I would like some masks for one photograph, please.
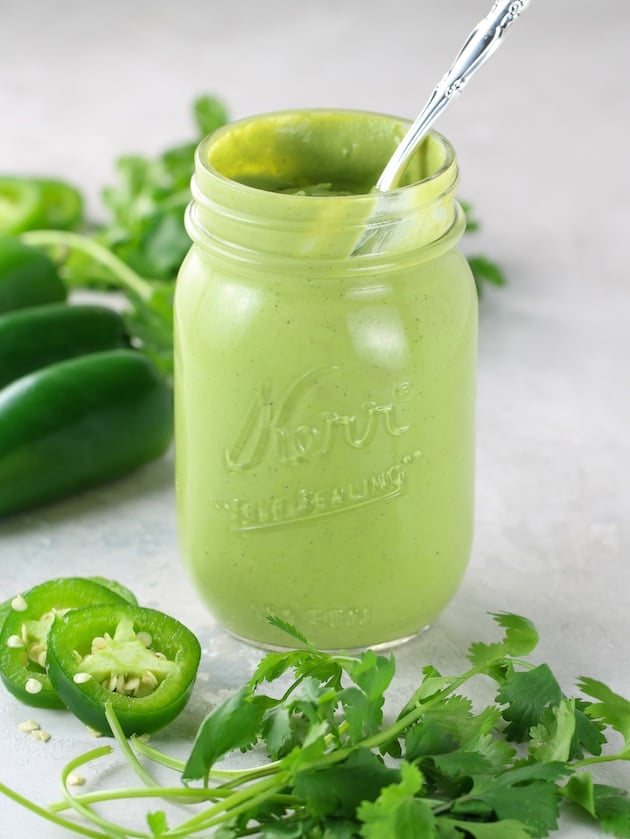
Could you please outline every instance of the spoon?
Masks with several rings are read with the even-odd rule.
[[[531,0],[497,0],[488,15],[479,22],[471,32],[451,66],[434,90],[432,94],[417,118],[399,144],[376,183],[375,189],[380,192],[387,192],[395,188],[397,181],[410,157],[420,144],[437,118],[461,91],[469,80],[496,50],[500,46],[503,36],[508,28],[528,5]]]

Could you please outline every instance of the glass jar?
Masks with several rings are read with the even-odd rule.
[[[383,195],[368,192],[407,128],[407,122],[386,116],[352,111],[293,111],[255,117],[230,124],[204,140],[198,149],[187,226],[193,244],[178,277],[175,307],[176,485],[181,552],[199,593],[215,617],[231,634],[264,647],[290,646],[295,642],[266,619],[273,615],[293,624],[322,650],[390,645],[411,637],[434,620],[455,593],[467,565],[473,532],[474,404],[477,315],[475,286],[467,263],[457,246],[465,224],[455,196],[459,167],[447,139],[433,132],[408,166],[402,187]]]

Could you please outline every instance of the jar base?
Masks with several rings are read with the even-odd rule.
[[[415,632],[398,638],[382,642],[351,647],[316,648],[321,652],[333,654],[338,653],[347,653],[352,654],[372,650],[378,652],[394,649],[408,643],[422,635],[430,629],[431,624],[426,624]],[[269,652],[287,652],[293,649],[301,648],[297,638],[295,645],[281,645],[255,640],[239,634],[224,627],[224,631],[237,640],[249,646]]]

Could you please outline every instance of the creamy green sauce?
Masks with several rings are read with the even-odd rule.
[[[399,640],[431,623],[455,593],[468,561],[472,530],[474,391],[477,301],[466,261],[451,241],[419,261],[393,249],[382,265],[357,274],[349,261],[313,259],[312,253],[336,252],[337,241],[354,237],[355,199],[326,193],[327,185],[352,187],[362,193],[400,133],[396,122],[337,115],[323,128],[312,127],[297,152],[289,143],[278,153],[269,124],[236,130],[232,149],[228,131],[209,157],[223,176],[255,188],[233,193],[223,180],[216,195],[235,204],[203,219],[204,226],[244,247],[253,242],[250,260],[226,258],[223,251],[194,247],[182,267],[176,298],[176,447],[178,513],[182,552],[200,594],[218,620],[233,633],[259,644],[292,643],[265,620],[271,613],[296,624],[318,647],[349,648]],[[353,122],[354,148],[344,183],[329,161],[339,126]],[[243,137],[266,152],[261,163],[243,152]],[[314,189],[316,197],[270,194]],[[303,129],[303,115],[294,118],[296,132]]]

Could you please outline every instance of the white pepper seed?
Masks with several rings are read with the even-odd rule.
[[[73,682],[78,685],[87,683],[92,679],[92,675],[86,672],[78,672],[73,675]]]
[[[47,742],[51,739],[51,735],[46,731],[42,730],[38,728],[31,732],[31,736],[43,742]]]
[[[15,611],[21,612],[26,610],[27,606],[26,599],[20,594],[13,598],[11,602],[11,608]]]
[[[25,688],[26,692],[32,695],[38,694],[42,689],[42,683],[38,679],[32,678],[28,678],[25,684]]]
[[[14,649],[23,648],[24,646],[24,642],[20,636],[16,635],[11,635],[7,640],[7,646]]]
[[[33,720],[28,720],[23,722],[18,725],[18,730],[25,733],[31,733],[40,728],[40,724]]]
[[[140,679],[137,677],[133,677],[126,681],[124,687],[125,693],[130,694],[135,692],[139,688],[140,684]]]
[[[152,671],[145,670],[142,675],[141,679],[141,683],[148,686],[153,687],[157,687],[158,683],[158,679]]]

